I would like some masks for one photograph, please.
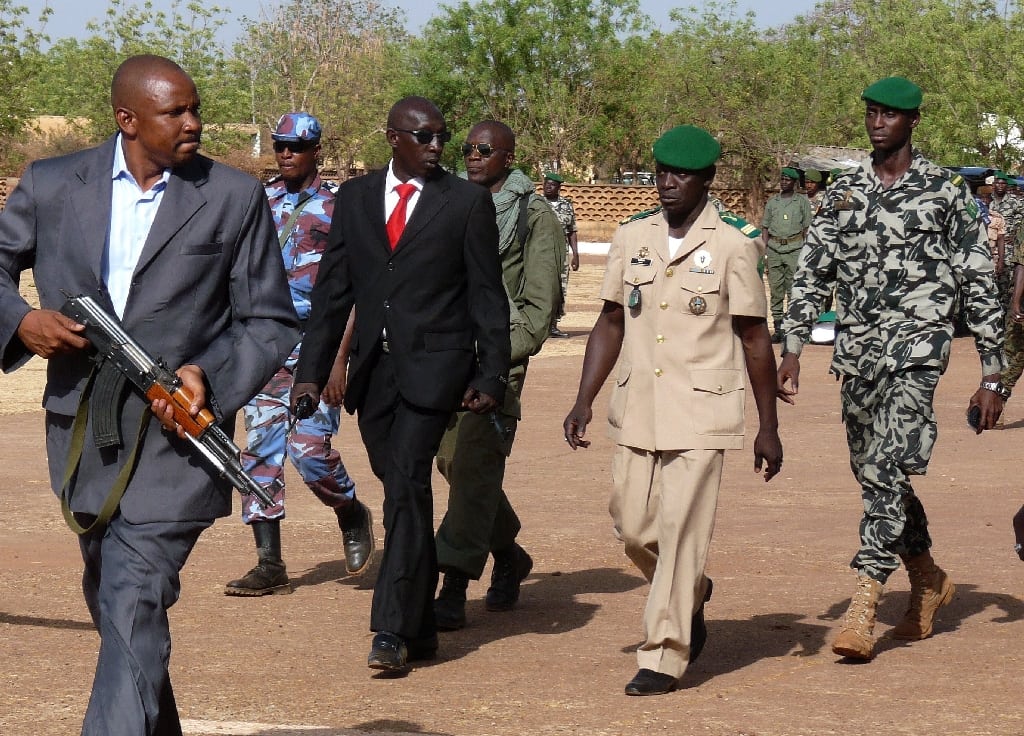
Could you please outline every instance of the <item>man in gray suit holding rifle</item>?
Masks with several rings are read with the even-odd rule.
[[[0,217],[0,367],[7,373],[35,354],[48,359],[45,395],[47,450],[51,482],[79,536],[84,565],[83,592],[101,640],[93,688],[82,731],[84,736],[150,736],[182,733],[168,673],[170,640],[167,611],[180,594],[179,573],[201,532],[231,511],[230,486],[187,440],[185,427],[209,415],[230,438],[235,413],[271,376],[299,338],[271,217],[263,191],[257,180],[197,154],[202,129],[197,88],[176,63],[158,56],[135,56],[122,63],[113,77],[111,100],[118,132],[99,147],[31,164]],[[61,312],[66,294],[87,297],[119,321],[126,334],[177,374],[184,402],[177,405],[165,396],[151,401],[129,386],[105,381],[82,325]],[[33,310],[18,294],[20,272],[33,267],[41,308]]]

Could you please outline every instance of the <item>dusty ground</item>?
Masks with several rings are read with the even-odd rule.
[[[334,517],[294,484],[285,528],[285,556],[297,589],[293,595],[249,600],[222,596],[222,583],[247,570],[253,560],[250,537],[236,517],[219,521],[201,540],[183,575],[183,597],[171,613],[174,638],[173,675],[186,733],[283,736],[402,732],[470,736],[514,734],[696,734],[714,736],[785,736],[831,734],[1024,734],[1019,688],[1024,669],[1024,566],[1013,553],[1010,518],[1023,501],[1018,447],[1024,435],[1024,403],[1011,402],[1006,429],[975,437],[963,422],[964,407],[980,373],[970,339],[956,340],[953,363],[937,395],[940,437],[930,474],[917,484],[931,517],[936,556],[959,585],[955,600],[942,613],[934,638],[906,646],[883,641],[872,664],[840,664],[827,645],[854,584],[846,563],[854,550],[860,502],[848,468],[835,383],[827,374],[830,347],[809,347],[803,362],[804,384],[797,407],[781,409],[786,472],[767,486],[752,470],[750,451],[729,453],[709,571],[717,585],[707,609],[710,638],[703,658],[687,672],[680,692],[657,698],[626,698],[621,689],[632,674],[646,587],[612,537],[606,509],[611,446],[598,422],[591,449],[572,454],[562,441],[560,424],[574,397],[586,334],[598,306],[599,259],[589,257],[572,282],[567,340],[551,341],[531,366],[522,425],[505,484],[525,524],[520,540],[536,560],[517,611],[507,614],[485,613],[481,602],[487,580],[470,585],[469,627],[443,636],[440,659],[399,680],[379,680],[365,666],[372,577],[345,578]],[[43,451],[40,369],[0,377],[0,465],[7,468],[0,498],[0,733],[4,736],[62,736],[76,733],[86,704],[98,642],[77,589],[80,563],[73,535],[65,528],[47,483]],[[350,418],[338,442],[361,495],[380,515],[381,496]],[[896,623],[908,599],[905,574],[894,575],[881,605],[881,633]],[[435,485],[438,515],[445,509],[444,483]]]

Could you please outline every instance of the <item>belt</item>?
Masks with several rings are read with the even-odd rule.
[[[799,234],[786,238],[782,238],[774,236],[770,238],[779,244],[785,245],[802,240],[803,236],[800,234]]]

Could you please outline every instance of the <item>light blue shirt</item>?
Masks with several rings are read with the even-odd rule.
[[[110,228],[102,265],[102,276],[118,317],[123,317],[135,269],[160,205],[170,174],[169,168],[164,171],[161,179],[145,193],[128,170],[122,149],[122,138],[119,134],[115,143],[115,152],[112,170],[112,190]]]

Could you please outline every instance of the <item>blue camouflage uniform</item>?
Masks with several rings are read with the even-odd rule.
[[[355,498],[355,485],[330,440],[339,430],[340,410],[321,402],[312,416],[297,422],[292,433],[288,435],[290,391],[293,383],[293,371],[298,361],[301,341],[270,381],[243,409],[248,446],[242,455],[243,466],[262,486],[269,487],[277,480],[282,481],[274,495],[275,505],[263,510],[252,496],[245,498],[242,507],[242,521],[285,518],[284,458],[287,453],[305,483],[325,505],[335,508]],[[309,188],[297,193],[289,193],[283,181],[273,179],[265,189],[280,238],[295,207],[303,206],[281,249],[294,307],[302,323],[309,318],[310,298],[326,243],[333,213],[336,187],[325,183],[318,174]]]

